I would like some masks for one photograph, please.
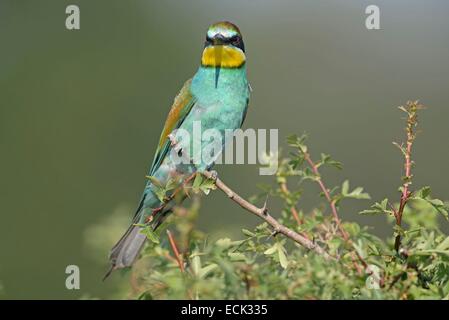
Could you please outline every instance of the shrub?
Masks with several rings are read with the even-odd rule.
[[[381,239],[371,233],[368,228],[353,222],[340,221],[339,210],[345,199],[370,199],[360,186],[351,190],[348,180],[331,189],[326,186],[320,171],[323,166],[330,166],[341,170],[341,164],[323,153],[318,161],[313,161],[308,150],[306,136],[292,136],[287,139],[291,150],[288,157],[282,157],[273,185],[261,187],[261,193],[250,200],[253,204],[268,196],[281,198],[283,206],[282,211],[278,218],[273,218],[265,206],[259,208],[242,199],[220,180],[214,180],[210,174],[197,175],[194,182],[184,187],[194,200],[189,208],[175,206],[174,213],[155,234],[148,227],[144,230],[150,240],[141,257],[131,271],[131,289],[128,296],[143,299],[449,299],[449,238],[439,227],[439,214],[448,220],[448,205],[442,201],[431,197],[431,189],[426,186],[419,189],[412,189],[412,148],[416,137],[417,115],[423,107],[415,100],[400,108],[406,115],[406,139],[403,144],[395,143],[404,157],[404,175],[397,203],[386,198],[377,202],[359,214],[385,216],[392,223],[392,237]],[[225,238],[210,242],[207,235],[196,228],[195,224],[200,206],[199,194],[218,188],[248,211],[257,215],[263,222],[252,230],[242,228],[242,237],[237,240]],[[302,194],[300,189],[290,190],[289,185],[303,186],[307,180],[318,184],[326,206],[319,206],[306,215],[297,207]]]

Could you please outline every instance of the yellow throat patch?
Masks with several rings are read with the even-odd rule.
[[[206,47],[203,52],[201,64],[204,66],[211,67],[234,68],[237,68],[244,64],[245,60],[245,54],[239,49],[234,47],[223,45],[216,45],[214,46]]]

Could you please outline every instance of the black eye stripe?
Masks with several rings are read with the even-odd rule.
[[[220,39],[222,44],[230,44],[236,47],[242,49],[240,50],[245,51],[244,49],[244,45],[242,39],[240,35],[235,35],[229,38],[222,38]],[[215,40],[207,35],[206,34],[205,46],[213,45]]]
[[[234,42],[241,41],[241,37],[239,35],[235,35],[230,38],[224,38],[223,42],[229,43]],[[208,36],[206,36],[206,41],[208,42],[212,42],[213,40],[213,38],[211,38]]]

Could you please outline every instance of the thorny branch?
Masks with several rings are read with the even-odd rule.
[[[335,200],[331,196],[328,189],[321,178],[319,171],[317,166],[311,158],[309,153],[305,149],[301,149],[305,160],[308,164],[315,175],[316,176],[316,180],[319,186],[330,206],[333,218],[337,226],[345,241],[349,240],[349,236],[342,226],[338,213]]]
[[[322,248],[312,241],[281,224],[269,214],[268,210],[265,203],[263,207],[259,208],[246,200],[236,193],[217,177],[215,177],[209,170],[202,173],[206,178],[215,180],[216,187],[222,191],[233,201],[249,212],[257,216],[265,221],[274,228],[275,233],[280,233],[296,242],[307,249],[314,251],[328,260],[336,259],[330,255]]]
[[[300,149],[303,155],[304,159],[307,163],[316,177],[316,181],[330,206],[333,218],[344,240],[350,244],[353,244],[348,234],[344,229],[341,223],[336,204],[336,200],[331,197],[329,190],[325,185],[323,181],[319,172],[317,164],[312,160],[310,155],[308,151],[301,147]],[[356,260],[359,260],[363,266],[366,271],[368,266],[364,259],[355,250],[355,253],[352,253],[352,261],[355,268],[359,274],[362,274],[362,268],[358,264]]]
[[[236,193],[219,179],[214,172],[208,171],[201,172],[205,177],[214,181],[217,188],[221,190],[232,200],[248,211],[254,214],[265,221],[272,226],[274,230],[274,234],[280,233],[306,248],[315,252],[321,255],[327,260],[336,259],[330,255],[322,248],[313,241],[304,236],[299,234],[278,222],[278,221],[269,214],[265,203],[263,207],[259,208],[244,199]],[[171,201],[178,190],[175,190],[172,196],[163,203],[160,208],[156,209],[151,216],[163,209],[169,201]],[[176,246],[172,242],[173,238],[169,232],[167,232],[173,249],[175,252]],[[177,141],[171,136],[169,136],[172,146],[176,147]],[[183,186],[195,176],[194,172],[183,185]],[[178,254],[176,259],[179,259]]]
[[[394,143],[401,151],[404,157],[404,167],[405,175],[403,178],[403,184],[401,188],[401,196],[398,210],[393,210],[396,221],[396,225],[400,228],[402,223],[402,216],[406,205],[412,193],[409,188],[412,182],[412,175],[411,171],[413,163],[411,156],[413,143],[416,137],[416,133],[414,130],[418,123],[417,114],[418,110],[425,108],[417,101],[408,101],[405,106],[398,107],[407,114],[405,132],[406,130],[406,145]],[[396,251],[398,252],[401,244],[401,235],[397,233],[394,246]]]
[[[182,258],[177,247],[175,240],[172,234],[168,229],[166,232],[174,255],[178,265],[182,273],[184,273],[184,264],[182,260]]]

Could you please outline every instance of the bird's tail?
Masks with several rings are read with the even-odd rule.
[[[110,275],[112,271],[118,269],[131,266],[136,259],[144,244],[147,237],[139,231],[143,228],[132,224],[121,238],[112,249],[109,257],[111,264],[110,268],[106,274],[103,279],[104,280]]]
[[[154,208],[158,208],[161,204],[157,198],[145,198],[149,195],[145,195],[141,200],[138,208],[136,212],[131,225],[125,233],[110,251],[109,259],[111,264],[109,269],[103,278],[104,281],[114,270],[132,266],[132,265],[137,258],[146,240],[146,235],[141,233],[142,227],[135,224],[140,222],[142,213],[142,209],[144,200]],[[168,215],[172,212],[174,204],[166,204],[166,208],[154,215],[151,224],[151,228],[155,231],[163,222]],[[186,195],[182,198],[185,199]]]

